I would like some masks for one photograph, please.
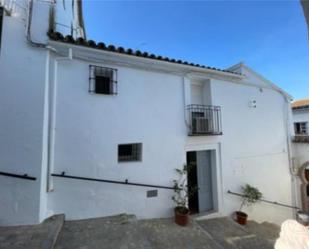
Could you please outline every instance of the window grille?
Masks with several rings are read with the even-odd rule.
[[[137,161],[141,161],[142,159],[142,144],[140,143],[137,143],[133,144],[122,144],[118,145],[118,161],[120,162]]]
[[[294,123],[294,126],[295,134],[300,135],[307,135],[308,133],[307,122],[298,122]]]
[[[117,93],[117,69],[110,68],[91,65],[89,67],[89,91],[90,93],[99,94],[112,95],[116,95]]]

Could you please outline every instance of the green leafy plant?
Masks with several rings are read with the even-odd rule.
[[[185,165],[184,165],[182,169],[175,169],[176,172],[178,176],[178,179],[173,180],[174,186],[174,194],[171,199],[175,202],[177,211],[184,214],[189,212],[188,211],[187,205],[188,199],[188,197],[192,195],[198,189],[192,188],[189,192],[187,184],[187,176],[189,169],[190,171],[191,166]]]
[[[240,212],[243,207],[244,206],[248,206],[252,205],[257,202],[261,200],[263,196],[261,192],[255,187],[252,186],[248,184],[245,184],[247,185],[241,187],[242,189],[243,199],[239,210]]]

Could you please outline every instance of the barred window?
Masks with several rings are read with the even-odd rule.
[[[307,135],[308,133],[308,131],[307,122],[295,122],[294,125],[295,134],[298,135]]]
[[[98,94],[113,95],[117,94],[117,69],[115,69],[90,65],[89,72],[90,76],[89,77],[89,92],[92,93]]]
[[[121,162],[137,161],[141,161],[142,159],[142,143],[135,143],[133,144],[122,144],[118,145],[118,161]]]

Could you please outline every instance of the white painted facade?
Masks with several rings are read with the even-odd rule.
[[[297,168],[299,168],[306,163],[309,162],[309,143],[305,142],[302,142],[298,143],[293,143],[293,151],[294,163]],[[302,123],[307,123],[307,130],[308,132],[309,124],[309,111],[308,107],[303,109],[293,109],[293,123],[297,123],[301,122]],[[309,133],[305,134],[302,135],[306,136],[309,136]],[[295,130],[294,133],[295,135]]]
[[[308,181],[306,178],[305,170],[309,168],[309,144],[308,139],[309,135],[308,131],[309,119],[309,108],[293,108],[293,123],[305,123],[307,128],[307,134],[298,135],[300,137],[308,137],[303,141],[295,138],[292,146],[293,150],[293,162],[295,170],[297,173],[297,194],[298,204],[304,212],[309,212],[309,199],[308,194],[306,188]],[[294,134],[297,135],[295,131],[294,129]]]
[[[152,188],[52,177],[52,173],[72,175],[86,177],[167,186],[172,186],[172,180],[176,177],[175,168],[181,168],[186,162],[186,152],[211,150],[213,155],[212,162],[215,167],[212,173],[214,202],[214,211],[210,215],[200,213],[200,217],[231,215],[240,205],[240,198],[227,194],[228,190],[239,192],[241,185],[248,183],[259,188],[266,199],[294,206],[296,202],[290,173],[291,157],[289,140],[291,132],[290,97],[277,87],[257,74],[245,65],[239,64],[230,69],[243,75],[235,74],[104,51],[81,46],[47,40],[48,20],[47,15],[36,12],[39,20],[31,22],[40,26],[32,36],[41,42],[48,41],[48,47],[42,48],[33,47],[27,42],[25,29],[27,17],[22,10],[4,18],[0,59],[0,134],[0,172],[26,173],[37,178],[35,182],[0,175],[0,225],[37,223],[54,214],[64,213],[67,219],[78,219],[111,215],[125,212],[135,214],[140,218],[171,217],[174,205],[171,199],[173,192],[168,189],[158,189],[158,197],[146,198],[146,191],[157,188]],[[221,106],[222,135],[212,136],[188,136],[186,107],[190,104],[197,104]],[[109,96],[89,93],[89,65],[96,65],[118,69],[118,95]],[[292,209],[260,203],[246,210],[252,219],[279,223],[293,216]],[[142,162],[117,162],[117,145],[128,143],[143,143]]]

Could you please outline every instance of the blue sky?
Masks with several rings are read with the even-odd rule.
[[[174,58],[224,69],[241,61],[245,62],[249,66],[291,94],[295,99],[309,97],[309,41],[304,17],[299,1],[116,1],[84,0],[84,16],[87,34],[87,38],[123,47],[136,49]]]

